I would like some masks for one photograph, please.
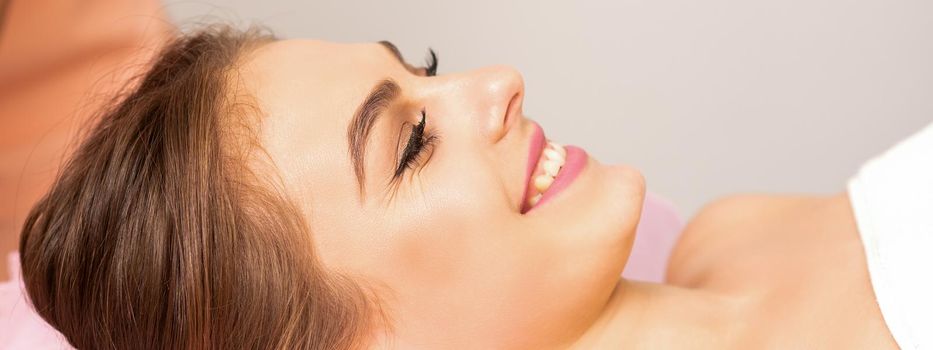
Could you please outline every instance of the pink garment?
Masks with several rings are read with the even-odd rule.
[[[72,349],[63,336],[50,326],[33,310],[27,299],[20,273],[18,254],[13,253],[8,256],[11,280],[0,283],[0,350],[39,349]],[[663,280],[668,258],[682,228],[682,222],[671,204],[665,200],[649,193],[646,198],[633,249],[623,273],[623,277],[636,280],[658,282]]]
[[[9,350],[72,349],[65,338],[41,318],[38,314],[34,312],[26,297],[24,286],[20,275],[19,260],[18,254],[12,252],[8,257],[9,268],[11,280],[0,283],[0,350]]]
[[[633,248],[624,270],[622,276],[628,279],[650,282],[663,282],[670,254],[683,228],[683,222],[671,203],[666,200],[651,193],[647,193]]]

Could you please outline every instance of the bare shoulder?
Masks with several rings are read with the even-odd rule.
[[[814,217],[832,203],[832,197],[773,195],[747,194],[724,197],[707,204],[689,221],[671,256],[668,272],[668,280],[676,284],[691,285],[707,271],[711,264],[722,261],[735,253],[756,249],[756,245],[765,244],[774,239],[770,235],[779,232],[787,232],[790,226],[800,226],[799,220]]]
[[[688,224],[672,255],[668,271],[668,281],[673,284],[728,293],[748,300],[752,310],[748,320],[760,332],[749,336],[757,343],[775,345],[781,348],[797,348],[802,342],[822,348],[896,348],[876,304],[864,257],[864,252],[847,195],[843,193],[829,196],[786,196],[750,195],[732,196],[715,201],[701,210]]]

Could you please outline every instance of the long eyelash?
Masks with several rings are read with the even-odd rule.
[[[429,48],[427,57],[426,58],[425,68],[426,70],[426,76],[435,76],[437,71],[438,63],[438,59],[436,54],[433,50]]]
[[[430,130],[425,131],[426,117],[426,112],[422,110],[422,117],[419,123],[412,128],[411,135],[402,154],[399,164],[393,176],[393,180],[399,178],[403,175],[405,171],[411,169],[415,164],[419,162],[424,153],[424,149],[432,147],[437,138]]]

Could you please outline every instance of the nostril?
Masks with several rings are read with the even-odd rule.
[[[509,102],[505,111],[505,115],[503,119],[503,123],[502,125],[504,130],[508,130],[512,124],[513,120],[521,114],[521,107],[522,100],[520,92],[516,92],[511,98]]]

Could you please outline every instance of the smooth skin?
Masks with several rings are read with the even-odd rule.
[[[621,281],[603,318],[578,345],[582,349],[898,349],[884,322],[874,297],[861,244],[847,194],[829,196],[792,196],[750,195],[729,197],[709,204],[689,222],[671,257],[666,284],[646,284]]]
[[[265,45],[244,58],[229,84],[250,94],[261,115],[260,142],[264,151],[254,164],[280,178],[282,187],[299,205],[310,224],[318,256],[327,267],[371,286],[392,322],[372,331],[372,348],[464,349],[769,348],[895,348],[875,302],[847,197],[739,197],[713,203],[692,221],[672,257],[667,285],[628,282],[618,278],[630,252],[644,194],[642,175],[629,167],[604,165],[592,159],[574,183],[551,201],[522,216],[520,212],[532,122],[520,112],[525,89],[519,72],[504,66],[466,72],[426,77],[423,70],[400,62],[379,44],[339,44],[306,40],[284,40]],[[388,107],[373,128],[365,160],[365,192],[358,187],[348,149],[347,126],[365,95],[382,79],[392,79],[401,87],[402,98]],[[440,137],[419,162],[399,180],[392,179],[401,145],[405,145],[410,125],[418,122],[422,108],[426,111],[427,129]]]
[[[378,44],[338,44],[306,40],[285,40],[264,45],[243,60],[231,83],[249,93],[262,115],[260,143],[268,159],[256,159],[256,165],[272,164],[288,195],[298,203],[310,224],[316,249],[324,265],[373,287],[393,325],[373,331],[377,347],[436,349],[440,348],[535,349],[570,345],[599,317],[612,294],[630,251],[644,195],[642,175],[627,166],[606,166],[591,159],[574,184],[546,204],[524,215],[520,211],[526,180],[526,170],[533,124],[521,112],[524,84],[519,72],[506,67],[493,67],[462,73],[425,77],[425,70],[404,65],[386,48]],[[373,127],[365,158],[365,190],[361,196],[349,154],[347,132],[352,116],[373,87],[386,78],[399,84],[402,98],[387,107]],[[392,180],[401,146],[406,145],[411,124],[419,122],[422,108],[426,113],[426,128],[438,140],[401,179]]]

